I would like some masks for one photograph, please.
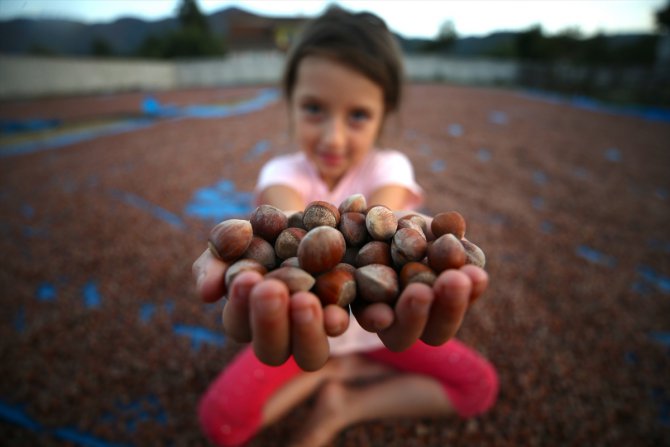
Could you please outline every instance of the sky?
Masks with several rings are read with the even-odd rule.
[[[655,30],[654,13],[665,5],[669,0],[412,0],[339,0],[334,3],[355,11],[367,10],[380,15],[392,30],[406,37],[434,38],[445,21],[451,21],[458,36],[483,36],[495,31],[515,31],[527,29],[537,24],[541,25],[545,33],[554,34],[569,28],[578,28],[585,37],[601,32],[606,33],[651,32]],[[133,17],[149,20],[163,19],[174,15],[181,0],[0,0],[0,19],[20,17],[41,18],[68,18],[90,23],[109,22],[121,17]],[[326,0],[306,0],[294,1],[272,0],[237,1],[221,0],[198,0],[198,4],[203,12],[208,14],[230,6],[237,6],[258,14],[283,17],[294,16],[310,17],[318,14],[334,1]]]

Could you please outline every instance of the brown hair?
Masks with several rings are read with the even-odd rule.
[[[402,53],[396,40],[382,19],[369,12],[353,13],[333,5],[323,14],[307,23],[290,49],[284,71],[282,85],[285,97],[290,102],[295,85],[299,65],[302,59],[311,55],[328,57],[359,72],[381,87],[384,95],[385,114],[395,111],[399,107],[403,81]]]

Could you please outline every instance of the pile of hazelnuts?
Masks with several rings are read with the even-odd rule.
[[[358,298],[360,304],[382,302],[393,304],[404,288],[410,283],[419,282],[431,285],[443,270],[459,268],[468,263],[484,267],[485,256],[482,250],[464,237],[466,224],[463,216],[454,210],[434,215],[430,227],[420,214],[409,214],[399,218],[388,208],[382,205],[367,206],[365,196],[357,193],[344,200],[338,207],[325,201],[313,201],[303,210],[288,216],[278,208],[268,205],[260,205],[251,214],[249,219],[228,219],[216,225],[210,232],[208,244],[213,255],[227,263],[224,278],[226,286],[230,285],[237,274],[246,270],[254,270],[268,278],[275,278],[285,283],[290,293],[301,291],[311,291],[319,298],[323,306],[334,304],[345,307]]]

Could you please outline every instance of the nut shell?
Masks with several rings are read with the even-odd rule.
[[[391,248],[389,243],[381,241],[370,241],[362,247],[358,252],[355,259],[355,266],[360,268],[361,267],[372,264],[380,264],[390,266],[392,265]]]
[[[441,236],[429,245],[427,252],[428,264],[437,274],[448,269],[457,269],[463,266],[466,261],[466,255],[465,250],[460,241],[452,233],[448,233]]]
[[[358,247],[363,245],[369,238],[366,226],[366,217],[363,213],[355,212],[346,212],[341,215],[341,217],[338,228],[344,237],[348,247]]]
[[[435,272],[428,266],[420,262],[409,262],[403,266],[400,272],[400,280],[401,288],[405,288],[408,284],[416,282],[423,283],[432,287],[436,278]]]
[[[353,194],[341,202],[338,209],[341,215],[348,212],[356,212],[360,213],[365,214],[367,207],[367,202],[365,196],[362,194]]]
[[[330,304],[335,304],[342,307],[348,306],[356,298],[356,284],[354,274],[347,270],[336,268],[317,277],[314,287],[314,292],[319,298],[324,307]]]
[[[356,269],[355,276],[357,287],[357,296],[368,302],[375,302],[394,303],[398,296],[399,292],[398,276],[394,269],[388,266],[379,264],[372,264]]]
[[[460,241],[464,248],[466,253],[466,264],[470,264],[475,265],[479,267],[484,268],[486,263],[486,258],[485,254],[482,249],[473,243],[466,239],[462,239]]]
[[[307,205],[303,213],[303,225],[308,231],[319,226],[327,226],[337,228],[340,218],[340,214],[337,208],[333,205],[324,201],[314,201]]]
[[[288,219],[284,212],[273,206],[264,204],[257,207],[252,213],[250,217],[250,221],[254,235],[258,236],[273,244],[278,235],[288,226]]]
[[[264,276],[268,270],[256,261],[251,259],[241,259],[229,265],[226,270],[224,276],[224,280],[226,287],[230,287],[234,279],[240,272],[250,270],[255,271]]]
[[[299,244],[297,256],[301,268],[312,274],[319,274],[330,270],[338,264],[343,258],[346,248],[346,244],[343,236],[337,229],[329,226],[319,226],[307,232]]]
[[[268,241],[263,238],[256,236],[254,236],[249,246],[242,256],[245,259],[252,259],[258,262],[265,267],[268,271],[274,269],[277,264],[277,260],[274,248]]]
[[[271,271],[266,274],[264,278],[272,278],[277,279],[285,283],[288,289],[291,294],[301,291],[308,291],[315,285],[315,278],[303,269],[296,267],[285,266]]]
[[[366,215],[366,227],[370,236],[375,240],[386,241],[392,238],[397,229],[398,222],[396,217],[392,211],[388,207],[381,205],[376,205],[369,209]]]
[[[445,234],[453,234],[457,239],[461,239],[465,236],[466,224],[465,220],[461,214],[455,211],[449,211],[447,212],[439,213],[435,215],[431,223],[431,230],[435,237],[438,238]]]
[[[427,250],[427,242],[424,235],[418,230],[411,228],[402,228],[397,231],[393,237],[391,245],[391,254],[394,265],[398,268],[402,268],[406,263],[414,261],[419,261],[424,258]]]
[[[236,260],[246,251],[250,244],[253,236],[252,227],[249,221],[240,219],[228,219],[214,226],[210,232],[208,243],[210,250],[214,256],[224,261],[229,262]]]
[[[300,242],[306,233],[305,229],[293,227],[288,227],[279,234],[274,244],[274,249],[277,256],[278,257],[283,260],[292,257],[297,256],[297,250]]]

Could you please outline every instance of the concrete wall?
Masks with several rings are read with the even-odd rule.
[[[0,55],[0,99],[126,91],[149,90],[253,84],[271,84],[277,82],[281,74],[284,57],[282,53],[269,51],[236,53],[221,59],[201,60],[159,61],[124,59],[67,58]],[[463,60],[424,56],[408,56],[405,60],[408,78],[413,81],[449,81],[463,83],[487,84],[514,83],[518,75],[518,65],[513,62],[482,60]]]

